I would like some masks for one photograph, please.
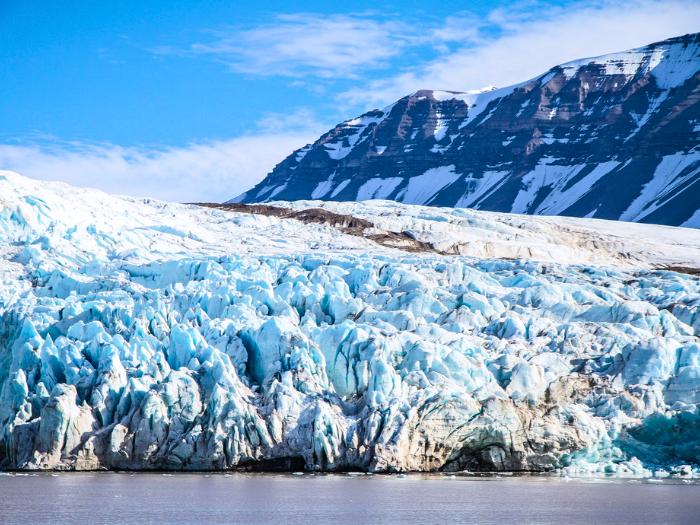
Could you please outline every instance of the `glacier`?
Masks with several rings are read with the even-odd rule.
[[[373,201],[359,203],[281,202],[276,206],[300,210],[318,208],[352,215],[373,224],[358,236],[325,224],[245,212],[114,196],[62,184],[34,181],[10,172],[0,173],[0,467],[7,469],[136,469],[196,470],[243,469],[406,471],[552,471],[570,475],[700,475],[700,230],[558,217],[534,217]],[[426,251],[412,252],[376,243],[376,232],[401,232],[426,242]]]

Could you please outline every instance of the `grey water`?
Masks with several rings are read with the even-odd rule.
[[[460,523],[501,524],[506,523],[627,524],[700,523],[700,485],[676,480],[656,483],[636,480],[567,480],[543,477],[474,477],[410,476],[225,474],[91,473],[31,474],[9,474],[0,475],[0,524],[48,523],[134,524],[253,523],[275,524],[304,523],[361,524],[366,523]]]

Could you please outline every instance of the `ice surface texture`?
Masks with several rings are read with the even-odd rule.
[[[364,469],[375,471],[438,470],[551,470],[646,475],[655,469],[693,475],[700,457],[700,281],[692,275],[627,266],[578,264],[405,253],[342,234],[323,225],[133,199],[121,199],[61,185],[39,184],[7,172],[0,174],[0,248],[3,252],[0,289],[0,461],[5,468],[221,469],[256,465],[263,468]],[[481,220],[503,230],[495,214],[480,214]],[[410,216],[422,209],[404,206]]]

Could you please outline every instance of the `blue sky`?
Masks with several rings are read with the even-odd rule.
[[[223,200],[245,190],[295,148],[306,144],[331,125],[372,108],[384,106],[419,88],[463,90],[492,85],[503,86],[530,78],[563,61],[629,48],[699,29],[700,5],[686,0],[628,2],[586,1],[455,1],[333,2],[124,0],[78,1],[3,0],[0,4],[0,168],[13,169],[30,176],[99,187],[108,191],[176,200]]]

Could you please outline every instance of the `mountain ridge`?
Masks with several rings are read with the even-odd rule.
[[[340,124],[283,160],[265,179],[249,191],[229,201],[246,203],[304,199],[347,200],[390,199],[406,203],[471,208],[492,211],[546,215],[563,215],[700,227],[700,50],[700,32],[676,37],[633,50],[566,62],[528,81],[498,89],[463,91],[420,90],[381,110],[372,110]]]

